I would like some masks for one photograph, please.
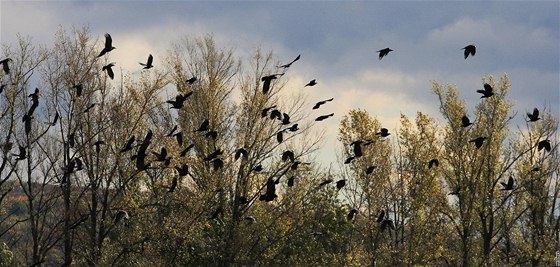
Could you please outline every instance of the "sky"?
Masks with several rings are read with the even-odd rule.
[[[320,124],[326,131],[325,146],[318,154],[327,164],[335,160],[335,147],[337,127],[343,115],[353,108],[362,108],[379,119],[384,127],[396,132],[401,113],[413,118],[419,110],[441,121],[438,101],[431,88],[433,81],[458,85],[460,97],[464,99],[470,112],[480,100],[476,90],[482,88],[481,77],[489,75],[499,77],[507,73],[511,82],[510,97],[521,121],[521,116],[535,107],[550,110],[556,117],[560,117],[560,1],[330,1],[115,1],[0,1],[0,44],[14,44],[18,33],[32,37],[34,41],[47,45],[53,43],[55,33],[60,26],[65,28],[89,26],[92,34],[99,36],[99,44],[102,48],[103,33],[110,32],[117,49],[110,53],[111,59],[126,71],[138,71],[138,61],[144,61],[149,53],[153,54],[156,67],[159,55],[162,59],[170,45],[185,36],[196,37],[212,34],[220,47],[234,48],[237,56],[245,61],[256,47],[273,51],[280,61],[288,62],[301,53],[301,59],[290,68],[288,87],[306,91],[309,104],[332,97],[336,100],[322,107],[323,113],[335,112],[335,116]],[[477,46],[477,54],[465,60],[461,49],[470,43]],[[395,50],[379,61],[376,51],[388,47]],[[301,87],[311,79],[316,79],[319,85],[309,88]]]

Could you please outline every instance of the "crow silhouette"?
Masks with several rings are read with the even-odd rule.
[[[469,55],[474,56],[476,53],[476,47],[473,45],[468,45],[461,49],[464,50],[464,59],[467,59]]]
[[[114,224],[117,224],[123,220],[129,220],[130,217],[127,211],[123,210],[119,210],[115,216],[114,217]]]
[[[186,83],[190,85],[191,85],[198,80],[197,79],[197,78],[198,77],[195,76],[191,77],[192,78],[186,80]]]
[[[83,84],[76,84],[78,85],[74,85],[72,88],[76,89],[76,96],[79,97],[82,95],[83,89]]]
[[[223,168],[224,164],[223,160],[220,158],[216,158],[211,161],[211,162],[213,165],[213,169],[216,170]]]
[[[393,50],[389,48],[386,48],[382,49],[378,51],[375,51],[379,53],[379,60],[380,60],[387,55],[388,55],[389,52],[393,51]]]
[[[344,179],[340,179],[342,180],[338,180],[336,183],[336,187],[338,191],[339,190],[343,188],[346,184],[346,180]]]
[[[365,173],[369,175],[369,174],[373,173],[373,172],[376,168],[376,166],[374,165],[370,165],[372,166],[368,166],[365,171]]]
[[[176,140],[179,146],[182,146],[183,144],[183,133],[182,131],[177,133],[176,132],[173,136],[177,139]]]
[[[159,153],[154,151],[152,153],[156,156],[155,161],[161,162],[165,162],[166,161],[168,152],[166,148],[164,147],[162,147]]]
[[[477,148],[477,149],[481,147],[482,146],[485,139],[487,139],[487,137],[478,137],[476,138],[471,140],[468,142],[474,143]]]
[[[487,83],[483,84],[484,90],[477,90],[477,92],[482,94],[481,98],[488,98],[494,95],[492,86]]]
[[[169,188],[168,191],[168,193],[171,193],[175,191],[178,183],[178,179],[177,177],[173,177],[172,182],[172,183]]]
[[[314,79],[312,80],[305,85],[304,87],[311,86],[313,86],[317,84],[316,80]]]
[[[89,105],[82,113],[88,113],[91,109],[95,107],[96,103],[93,103]]]
[[[284,74],[274,74],[266,76],[265,76],[261,78],[261,80],[263,83],[263,89],[262,87],[263,94],[267,94],[268,93],[270,89],[271,81],[278,78],[278,76],[282,76]]]
[[[281,68],[285,68],[283,69],[289,68],[292,64],[300,59],[301,55],[298,55],[295,59],[288,63],[277,67]]]
[[[261,172],[263,169],[262,165],[260,164],[256,166],[251,169],[252,172]]]
[[[431,169],[433,166],[438,167],[439,165],[439,160],[434,158],[435,159],[430,160],[428,164],[428,168]]]
[[[235,160],[236,162],[242,155],[245,160],[249,159],[248,158],[248,151],[244,148],[240,148],[236,150],[234,158]]]
[[[539,120],[540,119],[539,116],[539,110],[536,108],[534,108],[532,115],[531,113],[527,113],[527,115],[529,119],[528,123],[529,122],[535,122]]]
[[[275,109],[271,111],[270,115],[270,119],[275,119],[282,120],[282,114],[279,110]]]
[[[505,190],[503,191],[509,190],[513,190],[514,182],[514,181],[513,177],[510,176],[507,183],[501,182],[499,183],[504,187],[500,190]]]
[[[8,85],[5,84],[0,84],[0,93],[2,93],[3,92],[5,87]]]
[[[281,158],[283,159],[281,160],[285,162],[289,160],[292,162],[296,161],[295,160],[295,155],[293,151],[289,150],[288,150],[284,152],[283,153]]]
[[[223,151],[220,149],[218,149],[213,152],[207,155],[203,160],[206,161],[210,161],[218,157],[218,156],[223,154]]]
[[[149,69],[153,67],[152,63],[153,61],[153,57],[150,53],[147,60],[148,61],[144,64],[145,63],[138,63],[143,66],[145,67],[142,69]]]
[[[317,102],[313,107],[312,109],[318,109],[321,105],[326,104],[326,103],[331,101],[335,99],[333,98],[331,98],[329,99]]]
[[[276,135],[276,138],[278,143],[282,143],[283,141],[283,131],[279,131]]]
[[[461,120],[462,126],[463,127],[467,127],[473,124],[474,123],[470,122],[470,119],[465,115],[464,115]]]
[[[212,131],[207,131],[209,132],[205,133],[205,137],[210,138],[212,138],[214,140],[217,138],[218,134],[218,132],[214,130],[210,130]]]
[[[115,66],[115,63],[109,63],[109,64],[102,67],[102,71],[106,71],[110,79],[113,80],[114,78],[114,73],[112,69],[113,66]]]
[[[262,109],[261,113],[261,117],[263,118],[268,116],[268,113],[271,109],[276,108],[276,105],[275,105]]]
[[[113,50],[117,48],[115,47],[113,47],[112,44],[112,39],[110,35],[111,34],[106,33],[105,36],[105,45],[101,52],[100,53],[97,57],[100,57]]]
[[[543,141],[539,141],[537,147],[538,147],[538,151],[540,151],[544,148],[547,152],[550,152],[551,150],[551,145],[549,140],[541,140]]]
[[[358,210],[357,209],[354,209],[350,210],[350,211],[347,216],[347,221],[352,221],[357,213],[358,213]]]
[[[47,124],[49,124],[51,126],[55,126],[58,121],[59,117],[60,119],[60,115],[57,110],[55,113],[55,116],[52,122],[48,122]]]
[[[286,130],[290,131],[291,132],[295,132],[299,130],[298,126],[300,125],[296,124],[298,123],[294,124],[291,126],[285,129]]]
[[[13,154],[11,155],[17,156],[16,159],[16,161],[23,160],[27,158],[27,152],[25,148],[26,147],[24,147],[20,145],[19,146],[19,154]]]
[[[376,220],[376,222],[382,222],[384,220],[385,216],[385,212],[383,209],[378,216]]]
[[[333,182],[333,180],[331,179],[327,179],[325,180],[318,185],[318,187],[322,187]]]
[[[267,181],[266,186],[266,190],[265,194],[260,196],[259,199],[259,200],[267,202],[273,201],[277,196],[275,192],[276,188],[275,189],[276,184],[273,178],[271,176]]]
[[[395,227],[393,221],[388,219],[386,219],[381,222],[381,232],[385,231],[385,229],[388,229],[395,230]]]
[[[391,134],[387,131],[389,130],[385,128],[381,128],[379,133],[378,131],[376,134],[376,135],[380,135],[382,137],[386,137],[390,135]]]
[[[0,64],[2,64],[2,67],[5,74],[8,75],[10,74],[10,69],[8,63],[13,60],[11,58],[7,58],[0,61]]]
[[[287,185],[288,187],[292,187],[294,184],[295,179],[299,178],[296,176],[291,176],[288,180]]]
[[[26,135],[28,135],[31,131],[31,122],[33,118],[33,117],[27,114],[24,114],[22,121],[24,122],[24,127]]]
[[[330,113],[332,114],[323,115],[316,118],[315,121],[322,121],[332,116],[334,116],[334,113]]]
[[[283,113],[282,122],[283,125],[287,125],[290,124],[290,117],[287,113]]]
[[[201,123],[200,127],[196,130],[194,131],[197,132],[201,132],[208,131],[209,129],[209,127],[210,123],[208,119],[206,119]]]
[[[193,93],[193,91],[191,91],[187,93],[183,95],[184,94],[178,94],[175,98],[175,100],[167,100],[166,103],[173,105],[169,108],[174,109],[180,109],[184,107],[184,103],[188,97],[192,95]]]
[[[189,168],[187,164],[183,164],[180,166],[176,166],[174,167],[175,169],[178,173],[180,177],[181,177],[185,176],[189,174]]]
[[[363,140],[356,140],[351,143],[350,146],[352,146],[354,154],[354,157],[361,157],[363,154],[361,146],[364,142]]]
[[[345,161],[344,164],[350,164],[355,158],[355,156],[350,156],[352,157],[348,157]]]

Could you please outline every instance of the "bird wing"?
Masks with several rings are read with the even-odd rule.
[[[147,65],[150,66],[152,65],[153,60],[153,56],[150,54],[148,58]]]
[[[105,41],[105,48],[107,49],[111,49],[112,47],[112,39],[110,35],[111,34],[106,33],[105,36],[106,40]]]
[[[494,91],[493,90],[492,86],[487,83],[485,83],[484,86],[485,91],[490,92]]]

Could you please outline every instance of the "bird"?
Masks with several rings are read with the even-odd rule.
[[[335,99],[333,98],[331,98],[329,99],[317,102],[313,107],[312,109],[317,109],[322,105]]]
[[[274,74],[266,76],[265,76],[261,78],[261,80],[263,83],[263,89],[262,87],[263,94],[267,94],[268,93],[270,89],[271,81],[278,78],[278,76],[282,76],[284,74]]]
[[[300,59],[301,55],[298,55],[295,59],[288,63],[283,65],[279,66],[279,68],[285,68],[283,69],[289,68],[292,64]]]
[[[332,116],[334,116],[334,113],[331,113],[327,115],[322,115],[316,118],[315,121],[322,121]]]
[[[196,130],[195,131],[195,132],[199,132],[208,131],[209,129],[209,124],[210,124],[208,119],[205,119],[201,124],[199,128]]]
[[[346,180],[344,179],[340,179],[342,180],[338,180],[336,183],[336,188],[339,190],[343,188],[346,184]]]
[[[241,205],[248,204],[250,201],[246,198],[248,197],[242,196],[238,196],[236,200],[237,200],[237,203]]]
[[[513,190],[514,180],[512,176],[510,176],[507,183],[501,182],[499,183],[504,187],[500,190],[506,191],[509,190]]]
[[[352,221],[357,213],[358,213],[358,210],[357,209],[354,209],[350,210],[350,211],[347,216],[347,221]]]
[[[276,134],[276,138],[278,143],[282,143],[283,141],[283,131],[284,130],[280,131]]]
[[[283,113],[282,122],[283,125],[287,125],[290,124],[290,117],[287,113]]]
[[[259,200],[267,202],[273,201],[277,196],[275,192],[276,188],[275,189],[276,184],[274,180],[271,176],[267,181],[266,186],[266,190],[265,194],[260,196],[259,199]]]
[[[362,143],[363,145],[363,140],[356,140],[351,143],[350,146],[352,146],[354,154],[354,157],[361,157],[363,154],[361,147]]]
[[[288,180],[287,186],[290,187],[292,187],[294,184],[295,179],[299,178],[298,177],[294,175],[295,176],[291,176]]]
[[[83,84],[79,84],[75,85],[71,88],[75,88],[76,90],[76,96],[79,97],[82,95],[83,89]]]
[[[434,158],[435,159],[430,160],[428,164],[428,168],[430,169],[434,166],[438,167],[439,165],[439,160]]]
[[[143,66],[145,67],[142,69],[149,69],[153,67],[152,63],[153,61],[153,57],[150,53],[149,55],[146,63],[138,63]]]
[[[223,151],[220,149],[218,149],[213,152],[207,155],[203,160],[206,161],[210,161],[214,159],[223,154]]]
[[[20,145],[19,146],[19,154],[14,154],[12,155],[17,156],[16,159],[16,161],[23,160],[27,158],[27,152],[25,148],[26,147],[24,147]]]
[[[355,156],[350,156],[352,157],[348,157],[345,161],[344,164],[350,164],[355,158]]]
[[[115,63],[109,63],[109,64],[102,67],[102,71],[106,71],[110,79],[113,80],[114,78],[114,73],[112,69],[113,66],[115,66]]]
[[[186,156],[187,153],[194,147],[194,143],[192,143],[180,152],[180,157],[182,157]]]
[[[181,177],[185,176],[189,174],[189,168],[187,164],[183,164],[180,166],[176,166],[174,167],[175,169],[178,173],[180,177]]]
[[[282,113],[277,109],[275,109],[271,111],[270,115],[270,119],[275,119],[282,120]]]
[[[550,152],[551,150],[551,145],[549,140],[541,140],[543,141],[539,141],[537,147],[538,145],[538,151],[540,151],[544,148],[547,152]]]
[[[375,165],[370,165],[372,166],[368,166],[365,172],[366,174],[370,174],[374,172],[373,171],[377,168],[376,167]]]
[[[100,147],[101,145],[105,145],[105,142],[103,140],[99,140],[97,141],[92,145],[95,146],[96,154],[99,154],[100,152]]]
[[[187,82],[190,86],[191,85],[195,82],[197,81],[197,77],[195,76],[192,77],[186,80],[186,84]]]
[[[393,50],[389,48],[386,48],[382,49],[378,51],[375,52],[379,52],[379,60],[380,60],[387,55],[388,55],[389,52],[393,51]]]
[[[223,168],[224,164],[223,160],[219,158],[216,158],[211,161],[211,162],[213,165],[214,170],[217,170]]]
[[[468,142],[474,143],[477,148],[477,149],[481,147],[482,146],[485,139],[487,139],[487,137],[478,137],[476,138],[471,140]]]
[[[103,49],[97,57],[100,57],[111,51],[117,48],[112,46],[112,39],[110,35],[111,34],[106,33],[105,36],[105,45]]]
[[[297,127],[300,126],[296,123],[291,126],[285,129],[286,130],[290,131],[291,132],[295,132],[300,129]]]
[[[2,64],[2,67],[5,74],[8,75],[10,74],[10,69],[8,63],[9,62],[13,60],[10,58],[6,58],[0,61],[0,64]]]
[[[314,79],[310,81],[303,87],[312,86],[313,86],[317,84],[316,79]]]
[[[388,227],[393,230],[395,230],[395,227],[393,221],[388,219],[386,219],[381,222],[381,231],[383,232]]]
[[[84,170],[83,169],[83,163],[81,159],[79,158],[75,158],[76,167],[76,171]]]
[[[527,115],[529,119],[528,123],[529,122],[535,122],[539,120],[540,119],[539,116],[539,110],[536,108],[534,108],[532,115],[531,113],[527,113]]]
[[[178,183],[178,179],[177,177],[173,177],[171,186],[169,187],[168,192],[169,193],[171,193],[175,191]]]
[[[159,153],[154,151],[152,152],[155,156],[156,157],[155,161],[164,162],[166,161],[168,152],[166,148],[162,146]]]
[[[175,98],[175,100],[167,100],[166,103],[173,105],[169,108],[174,109],[180,109],[184,107],[184,103],[188,97],[192,95],[193,93],[193,91],[191,91],[185,94],[178,94]]]
[[[381,128],[379,133],[378,131],[376,134],[376,135],[380,135],[382,137],[386,137],[390,135],[391,134],[387,131],[389,130],[385,128]]]
[[[384,220],[385,216],[385,212],[383,209],[378,216],[376,220],[376,222],[382,222]]]
[[[247,160],[248,158],[248,151],[244,148],[240,148],[236,150],[234,157],[235,161],[237,161],[242,155],[243,157],[243,158]]]
[[[262,165],[260,164],[256,166],[251,169],[252,172],[261,172],[263,169]]]
[[[318,185],[318,187],[321,187],[328,184],[332,183],[334,181],[331,179],[327,179],[325,180]]]
[[[276,105],[275,105],[262,109],[261,113],[261,117],[264,118],[268,116],[268,113],[271,109],[276,108]]]
[[[179,146],[182,146],[183,144],[183,133],[182,131],[174,134],[173,135],[176,139]]]
[[[175,131],[178,129],[178,125],[174,125],[174,126],[170,132],[165,135],[166,137],[170,137],[174,135]]]
[[[295,158],[294,152],[290,150],[286,150],[288,151],[283,152],[282,157],[281,156],[282,160],[282,161],[287,162],[285,161],[291,160],[289,161],[294,162]]]
[[[214,130],[211,130],[204,134],[206,136],[204,137],[211,138],[214,140],[217,138],[218,134],[218,132]]]
[[[468,45],[461,49],[464,50],[464,58],[467,59],[469,55],[474,56],[476,53],[476,48],[475,46],[471,44],[472,45]]]
[[[71,149],[72,148],[75,146],[75,131],[73,132],[70,134],[69,133],[68,139],[68,143]]]
[[[465,115],[464,115],[461,120],[462,126],[463,127],[467,127],[473,124],[474,123],[470,122],[470,119]]]
[[[132,150],[134,141],[135,141],[135,136],[133,136],[135,135],[131,136],[125,145],[120,151],[121,152],[125,152],[131,150]]]
[[[481,98],[487,98],[491,97],[494,93],[493,94],[493,89],[491,85],[487,83],[483,84],[484,90],[477,90],[477,92],[482,94]]]

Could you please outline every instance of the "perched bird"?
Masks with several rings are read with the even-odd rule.
[[[478,137],[478,138],[470,140],[469,142],[474,143],[477,148],[477,149],[481,147],[482,146],[485,139],[487,139],[487,137]]]
[[[223,160],[219,158],[216,158],[211,161],[211,162],[213,165],[214,170],[217,170],[223,168],[224,164]]]
[[[109,63],[109,64],[102,67],[102,71],[106,71],[110,79],[113,80],[114,78],[114,73],[112,69],[113,66],[115,66],[115,63]]]
[[[281,156],[282,160],[282,161],[287,162],[285,161],[291,160],[289,161],[294,162],[295,158],[294,152],[290,150],[286,150],[288,151],[283,152],[282,157]]]
[[[317,109],[322,105],[335,99],[333,98],[331,98],[329,99],[317,102],[313,107],[312,109]]]
[[[275,109],[271,111],[270,115],[270,119],[275,119],[282,120],[282,113],[277,109]]]
[[[512,176],[510,176],[507,183],[501,182],[499,183],[504,187],[500,190],[505,190],[503,191],[509,190],[513,190],[514,180]]]
[[[378,216],[376,220],[376,222],[382,222],[384,220],[385,216],[385,212],[383,209]]]
[[[240,148],[236,150],[234,158],[235,160],[236,162],[242,155],[245,160],[249,159],[248,158],[248,151],[244,148]]]
[[[27,158],[27,152],[25,148],[26,147],[24,147],[20,145],[19,146],[19,154],[14,154],[12,155],[17,156],[16,159],[16,161],[23,160]]]
[[[278,76],[282,76],[284,74],[274,74],[266,76],[265,76],[261,78],[261,80],[263,83],[263,89],[262,87],[263,94],[267,94],[268,93],[270,89],[271,81],[278,78]]]
[[[191,77],[191,78],[186,80],[186,84],[187,82],[190,86],[191,85],[195,82],[197,81],[197,77],[195,76]]]
[[[283,141],[283,131],[279,131],[276,135],[276,138],[278,143],[282,143]]]
[[[71,133],[68,137],[68,143],[70,147],[70,148],[74,148],[75,144],[75,131]]]
[[[376,134],[376,135],[380,135],[382,137],[386,137],[390,135],[391,134],[387,131],[389,130],[385,128],[381,128],[379,133],[378,131]]]
[[[328,184],[332,183],[334,181],[331,179],[327,179],[325,180],[318,185],[318,187],[321,187]]]
[[[145,67],[142,69],[149,69],[153,67],[152,63],[153,61],[153,57],[150,53],[147,60],[148,61],[144,64],[145,63],[138,63],[143,66]]]
[[[336,183],[336,188],[339,190],[343,188],[346,184],[346,180],[344,179],[340,179],[342,180],[338,180]]]
[[[268,113],[271,109],[276,108],[276,105],[275,105],[262,109],[261,113],[261,117],[264,118],[268,116]]]
[[[551,145],[549,140],[541,140],[543,141],[539,141],[537,147],[538,145],[538,151],[540,151],[544,148],[547,152],[550,152],[551,150]]]
[[[373,172],[376,168],[376,166],[374,165],[370,165],[372,166],[368,166],[365,172],[365,173],[369,175],[369,174],[373,173]]]
[[[74,85],[72,88],[76,89],[76,96],[79,97],[82,95],[83,89],[83,84],[76,84],[78,85]]]
[[[528,123],[529,122],[535,122],[539,120],[540,119],[539,116],[539,110],[536,108],[534,108],[532,115],[531,113],[527,113],[527,115],[529,119]]]
[[[473,45],[468,45],[461,49],[465,50],[464,51],[464,57],[466,60],[469,55],[474,56],[476,53],[476,47]]]
[[[275,189],[276,184],[274,180],[271,176],[267,181],[266,186],[266,190],[265,194],[260,196],[259,199],[259,200],[269,202],[274,200],[277,196],[275,192],[276,188]]]
[[[105,36],[105,45],[103,49],[98,56],[99,57],[100,57],[111,51],[116,48],[112,46],[112,39],[110,35],[111,34],[106,33]]]
[[[215,140],[217,138],[218,134],[218,132],[214,130],[210,130],[212,131],[207,131],[209,132],[205,133],[205,137],[214,139]]]
[[[482,94],[481,98],[488,98],[494,95],[492,86],[487,83],[483,84],[484,90],[477,90],[477,92]]]
[[[290,67],[292,64],[300,59],[301,55],[298,55],[295,59],[288,63],[283,65],[279,66],[279,68],[285,68],[285,69]]]
[[[241,205],[247,204],[249,203],[249,199],[248,201],[247,197],[243,196],[238,196],[236,200],[237,200],[237,203]]]
[[[208,131],[209,129],[209,127],[210,123],[208,119],[206,119],[201,123],[200,127],[196,130],[194,131],[197,132],[201,132]]]
[[[322,121],[332,116],[334,116],[334,113],[333,113],[326,115],[322,115],[316,118],[315,121]]]
[[[378,51],[375,51],[379,53],[379,60],[380,60],[387,55],[388,55],[389,52],[393,51],[393,50],[389,48],[386,48],[382,49]]]
[[[1,59],[0,64],[2,64],[2,67],[5,74],[8,75],[10,74],[10,69],[8,63],[9,62],[13,60],[11,58],[7,58],[2,60]]]
[[[260,164],[256,166],[251,169],[252,172],[261,172],[263,169],[262,165]]]
[[[76,167],[76,171],[84,170],[83,169],[83,163],[81,159],[79,158],[75,158],[74,161],[75,159]]]
[[[304,87],[311,86],[313,86],[317,84],[316,79],[314,79],[312,80],[305,85]]]
[[[467,127],[473,124],[474,123],[470,122],[470,119],[465,115],[464,115],[461,120],[462,126],[463,127]]]
[[[126,144],[120,151],[121,152],[125,152],[131,150],[132,150],[135,139],[135,136],[134,135],[130,137]]]
[[[430,160],[428,164],[428,168],[430,169],[434,166],[438,167],[439,165],[439,160],[434,158],[435,159]]]
[[[352,221],[357,213],[358,213],[358,210],[357,209],[354,209],[350,210],[350,211],[347,216],[347,221]]]
[[[388,228],[394,230],[395,230],[395,227],[393,221],[388,219],[386,219],[381,222],[381,230],[382,232],[386,229]]]

